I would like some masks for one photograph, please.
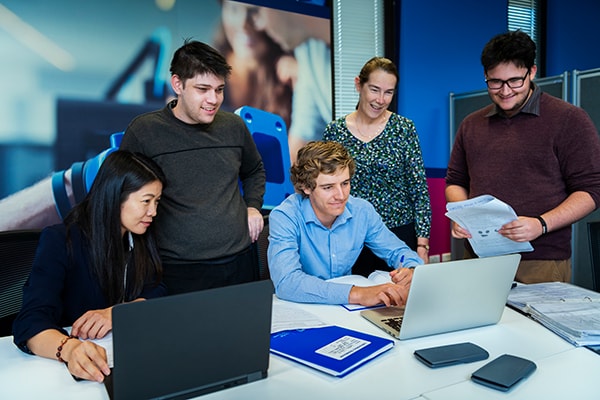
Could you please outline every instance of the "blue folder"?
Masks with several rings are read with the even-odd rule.
[[[315,328],[283,331],[271,334],[271,352],[278,355],[292,360],[337,377],[342,377],[374,358],[390,349],[395,345],[393,340],[337,326],[327,326]]]

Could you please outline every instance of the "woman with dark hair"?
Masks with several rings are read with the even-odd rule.
[[[105,349],[85,339],[103,338],[112,328],[111,308],[116,304],[166,295],[166,289],[161,280],[162,268],[151,224],[155,216],[165,180],[162,170],[155,162],[145,156],[125,151],[115,151],[106,157],[86,198],[70,212],[63,223],[45,228],[42,232],[30,275],[24,287],[22,308],[13,325],[14,343],[25,352],[64,362],[73,376],[101,382],[109,372]],[[64,328],[72,325],[69,335]]]

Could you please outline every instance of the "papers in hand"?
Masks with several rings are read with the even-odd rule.
[[[490,195],[483,195],[468,200],[456,202],[451,202],[447,203],[447,212],[445,215],[463,228],[469,231],[472,237],[468,239],[475,253],[480,257],[486,257],[507,254],[533,251],[533,248],[529,242],[515,242],[501,235],[498,231],[502,225],[517,219],[516,213],[509,205]]]

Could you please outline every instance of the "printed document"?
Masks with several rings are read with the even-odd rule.
[[[329,279],[326,281],[335,283],[350,284],[356,286],[365,287],[388,283],[392,282],[389,271],[375,270],[367,277],[359,275],[347,275]],[[373,308],[381,307],[385,304],[369,307],[358,304],[343,304],[342,306],[349,311],[355,311]]]
[[[456,202],[451,202],[447,203],[447,212],[445,215],[460,226],[469,231],[472,237],[468,239],[475,253],[480,257],[485,257],[533,251],[533,248],[529,242],[515,242],[501,235],[498,231],[502,225],[517,219],[516,213],[509,205],[490,195],[483,195],[468,200]]]
[[[534,284],[520,284],[511,290],[507,304],[529,315],[555,333],[577,346],[600,345],[600,293],[565,282],[545,282]]]
[[[272,318],[271,333],[274,333],[287,330],[299,330],[325,326],[329,326],[315,315],[298,307],[295,303],[281,300],[273,301],[272,310]]]

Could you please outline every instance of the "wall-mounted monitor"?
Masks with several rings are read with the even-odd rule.
[[[226,87],[222,110],[233,111],[243,106],[249,106],[277,114],[285,121],[290,135],[301,133],[306,140],[319,139],[326,125],[332,118],[333,101],[331,59],[331,2],[324,0],[303,1],[293,0],[249,0],[245,1],[215,0],[219,7],[206,7],[211,16],[203,15],[202,21],[211,21],[214,25],[209,34],[190,38],[209,43],[223,54],[233,69]],[[109,147],[109,138],[112,133],[125,130],[129,122],[139,114],[161,108],[172,96],[168,69],[174,48],[170,49],[170,35],[152,35],[139,50],[131,49],[134,56],[128,66],[115,76],[104,95],[95,100],[85,97],[61,97],[56,100],[56,140],[54,146],[55,169],[66,169],[74,162],[84,160]],[[144,85],[144,99],[140,102],[122,101],[119,91],[129,83],[140,78],[135,75],[148,75],[142,81]],[[143,60],[153,61],[153,71],[144,70]],[[328,41],[318,40],[317,32]]]

